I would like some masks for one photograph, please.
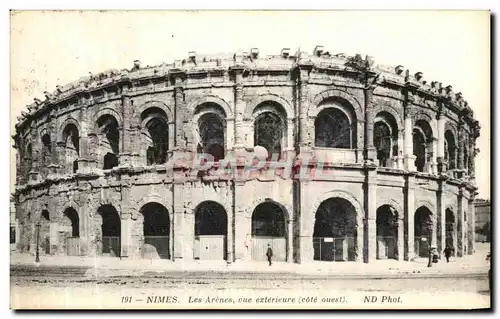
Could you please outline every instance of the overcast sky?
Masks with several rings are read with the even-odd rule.
[[[175,12],[156,11],[142,12],[32,12],[13,13],[11,20],[11,132],[17,117],[35,97],[43,99],[44,90],[53,91],[58,84],[63,85],[84,76],[113,68],[130,68],[134,60],[139,59],[146,66],[186,58],[189,51],[201,53],[230,53],[257,47],[262,54],[278,54],[284,47],[311,52],[316,45],[323,45],[329,53],[368,54],[374,57],[376,63],[391,65],[402,65],[414,73],[421,70],[426,81],[439,81],[445,85],[452,85],[455,92],[462,92],[483,128],[477,146],[481,149],[476,162],[476,172],[480,198],[490,198],[490,108],[489,13],[484,11],[428,11],[420,12],[398,11],[335,11],[279,12],[275,11]]]

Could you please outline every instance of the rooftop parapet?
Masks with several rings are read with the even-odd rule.
[[[412,73],[401,65],[394,66],[376,65],[371,57],[358,54],[350,56],[343,53],[331,54],[321,45],[317,45],[310,53],[299,49],[292,54],[292,50],[288,48],[283,48],[278,55],[261,56],[258,48],[251,48],[232,54],[218,54],[204,55],[191,50],[183,60],[175,60],[170,64],[165,63],[154,66],[143,66],[140,60],[134,60],[131,69],[113,69],[95,74],[89,73],[89,75],[62,86],[58,85],[53,92],[44,92],[44,100],[35,98],[33,103],[27,106],[28,113],[23,112],[19,120],[21,122],[31,114],[39,111],[45,106],[68,98],[77,93],[101,88],[125,80],[138,80],[150,77],[157,77],[166,76],[170,73],[175,72],[198,73],[213,70],[228,70],[236,65],[249,69],[262,70],[290,70],[299,65],[311,65],[320,68],[342,71],[354,71],[358,72],[369,71],[380,75],[382,83],[408,87],[433,96],[437,96],[465,112],[464,114],[474,114],[460,92],[456,94],[451,86],[444,86],[439,82],[425,80],[423,73],[419,71]],[[21,124],[17,122],[16,127]]]

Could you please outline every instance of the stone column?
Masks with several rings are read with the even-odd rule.
[[[248,219],[245,213],[245,196],[244,181],[238,178],[234,182],[234,193],[233,212],[234,216],[232,230],[234,233],[234,260],[237,262],[249,259],[249,253],[251,249],[251,220]]]
[[[405,170],[410,171],[416,171],[415,162],[416,157],[413,153],[413,131],[411,115],[410,108],[411,108],[409,100],[405,101],[404,118],[404,162]]]
[[[397,163],[396,168],[400,169],[404,169],[404,158],[403,154],[404,144],[404,129],[401,129],[398,133],[398,138],[397,142],[398,148],[397,158],[396,156]]]
[[[94,133],[89,133],[87,137],[88,152],[87,155],[89,159],[89,168],[92,169],[99,168],[97,167],[102,168],[101,166],[98,166],[99,160],[99,137]]]
[[[18,251],[18,247],[17,249],[18,244],[20,241],[21,236],[20,235],[20,230],[19,219],[16,218],[15,221],[15,241],[16,251]],[[52,237],[51,238],[51,244],[52,242]],[[51,236],[52,236],[52,232],[51,231]]]
[[[185,205],[184,198],[184,187],[185,177],[183,179],[184,171],[181,167],[176,167],[174,162],[173,201],[173,219],[172,223],[173,247],[173,261],[182,260],[184,256],[184,233],[185,235],[184,218]]]
[[[437,157],[438,139],[439,138],[433,138],[432,143],[432,147],[431,166],[431,174],[432,174],[436,175],[438,172]]]
[[[474,254],[475,248],[475,213],[474,200],[474,196],[471,196],[471,197],[468,202],[468,228],[469,232],[468,233],[468,243],[467,247],[468,249],[467,254],[470,255]]]
[[[58,165],[57,174],[61,175],[67,173],[66,152],[66,143],[63,141],[57,141],[56,144],[56,150],[57,161]]]
[[[182,218],[182,227],[180,228],[182,232],[182,257],[184,261],[194,260],[195,231],[195,207],[186,206],[189,204],[187,203],[192,203],[192,192],[190,188],[192,184],[188,183],[181,184],[176,184],[175,187],[182,187],[182,200],[184,204],[183,216],[177,216],[178,218]],[[174,221],[175,219],[175,213],[174,215]],[[174,208],[174,212],[176,211]]]
[[[172,74],[174,85],[174,94],[175,106],[174,111],[175,133],[173,136],[169,137],[174,139],[174,151],[179,151],[184,152],[186,145],[185,140],[181,137],[183,137],[183,124],[184,118],[183,113],[186,109],[184,92],[183,81],[185,74],[184,72],[177,72]]]
[[[464,191],[462,187],[459,192],[458,199],[458,210],[457,223],[458,221],[457,230],[458,231],[457,238],[458,236],[457,245],[457,256],[461,258],[464,254],[465,234],[465,230],[466,228],[464,222],[465,224],[465,209],[467,208],[466,204],[464,205],[466,202],[463,195]]]
[[[438,138],[437,139],[437,154],[438,173],[445,172],[446,170],[446,164],[444,163],[445,145],[445,126],[446,120],[441,110],[442,106],[440,106],[440,111],[438,112],[437,119]]]
[[[295,220],[299,220],[296,233],[298,245],[298,254],[297,263],[303,263],[313,261],[314,259],[313,235],[315,218],[310,218],[317,212],[310,212],[312,205],[310,201],[310,196],[308,192],[309,185],[309,181],[303,179],[296,182],[298,187],[297,192],[299,194],[298,205],[299,214]],[[358,233],[358,237],[361,237],[362,233]],[[358,250],[360,250],[361,246],[358,246]]]
[[[234,255],[234,250],[235,246],[234,235],[235,224],[234,215],[234,210],[230,209],[232,210],[227,211],[227,236],[226,240],[227,250],[227,263],[230,264],[235,260]],[[194,222],[193,225],[194,227]]]
[[[405,205],[404,209],[405,227],[405,234],[406,238],[405,249],[405,260],[410,261],[414,258],[415,254],[414,243],[414,230],[415,198],[415,177],[412,175],[407,175],[406,179],[405,192],[405,199],[404,197]]]
[[[374,144],[374,119],[375,115],[373,111],[372,99],[373,93],[374,88],[375,90],[375,85],[371,83],[372,79],[368,79],[369,83],[366,84],[364,90],[365,122],[364,126],[365,138],[364,140],[365,144],[365,149],[364,153],[365,158],[365,162],[374,162],[376,159],[376,150]]]
[[[132,129],[133,122],[131,118],[132,105],[133,103],[130,97],[125,91],[122,92],[121,103],[122,119],[121,130],[119,156],[119,165],[130,165],[132,160],[131,159],[132,148],[133,144],[132,141],[137,137],[133,136]]]
[[[245,110],[246,104],[243,98],[244,97],[243,86],[243,73],[244,69],[243,66],[236,65],[236,66],[231,67],[231,71],[233,72],[235,77],[234,92],[234,98],[235,96],[234,105],[234,134],[235,142],[234,149],[244,149],[244,132],[243,125],[244,127],[243,117]]]
[[[130,213],[123,213],[122,212],[120,222],[121,220],[121,232],[120,236],[121,246],[121,252],[120,256],[123,258],[126,258],[130,256],[129,254],[133,252],[132,246],[131,243],[131,238],[132,222],[133,222],[131,218]]]
[[[167,159],[168,159],[172,156],[174,148],[175,148],[175,123],[173,119],[169,119],[168,126],[168,150],[167,155],[168,153]]]
[[[231,150],[234,148],[235,128],[235,122],[233,118],[227,118],[226,121],[226,136],[225,134],[226,139],[226,143],[227,151]]]
[[[455,212],[453,227],[452,234],[453,247],[454,249],[452,254],[455,258],[458,254],[458,221],[459,215],[458,217],[458,212],[459,211]]]
[[[289,263],[293,263],[294,261],[293,240],[294,236],[293,235],[293,228],[294,230],[293,224],[293,220],[292,216],[294,215],[293,212],[289,212],[290,216],[289,220],[288,220],[286,225],[287,227],[287,260],[285,260]]]
[[[285,150],[287,159],[293,156],[294,150],[295,150],[294,135],[294,122],[292,118],[288,118],[290,119],[287,119],[287,128],[286,135],[287,133],[286,140],[286,148]]]
[[[439,184],[439,188],[437,192],[437,220],[439,232],[436,236],[438,240],[436,246],[438,251],[438,255],[441,255],[446,246],[446,213],[445,209],[446,209],[444,201],[443,202],[444,197],[443,193],[444,181],[440,179]]]
[[[464,125],[463,118],[460,118],[459,122],[458,131],[458,163],[457,165],[460,170],[464,169],[464,142],[463,140],[465,135],[463,125]]]
[[[308,119],[308,109],[310,108],[309,93],[309,74],[313,66],[312,63],[303,63],[299,65],[299,74],[297,86],[298,94],[298,117],[299,115],[298,136],[300,153],[309,152],[312,145],[314,145],[314,141],[311,138],[309,130]]]
[[[377,199],[376,200],[377,192],[377,174],[375,169],[368,169],[365,174],[366,174],[365,191],[365,201],[364,206],[365,214],[364,218],[365,222],[364,241],[364,262],[368,263],[377,259],[377,254],[376,249],[377,245],[376,234],[376,221]]]
[[[475,149],[475,139],[471,133],[468,143],[469,149],[469,160],[468,175],[470,176],[471,180],[474,180],[475,176],[475,158],[476,154]]]
[[[404,241],[405,236],[404,221],[404,216],[403,212],[397,212],[398,219],[397,220],[398,226],[397,247],[397,252],[398,252],[397,256],[397,260],[399,261],[403,261],[404,259],[405,239]]]

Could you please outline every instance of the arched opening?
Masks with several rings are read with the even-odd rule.
[[[414,217],[414,238],[415,254],[420,257],[428,257],[432,238],[432,229],[433,223],[432,214],[430,210],[423,206],[416,210]]]
[[[70,123],[71,124],[66,125],[63,131],[63,135],[62,136],[64,145],[65,165],[66,171],[76,173],[78,168],[79,148],[80,150],[79,140],[80,138],[78,128],[74,124]]]
[[[399,254],[398,249],[398,213],[392,206],[388,205],[383,205],[377,209],[376,225],[377,225],[376,231],[377,245],[377,259],[397,259]]]
[[[75,256],[80,255],[80,228],[79,217],[77,212],[74,208],[70,207],[65,210],[63,214],[64,218],[62,220],[59,230],[64,229],[66,234],[66,252],[68,256]]]
[[[112,153],[106,153],[106,155],[104,157],[103,168],[104,170],[111,169],[114,167],[118,166],[118,159],[116,155]]]
[[[118,165],[119,143],[120,135],[118,122],[117,122],[116,118],[108,114],[100,116],[97,122],[99,134],[100,148],[101,154],[105,154],[103,161],[103,169],[110,169]]]
[[[392,160],[393,156],[398,156],[398,133],[397,126],[396,122],[394,118],[390,113],[386,112],[381,112],[375,117],[374,132],[373,136],[374,138],[374,145],[377,151],[377,158],[379,162],[379,166],[386,167],[391,167],[393,162]]]
[[[41,171],[45,176],[48,172],[47,167],[51,162],[52,145],[50,135],[48,134],[44,134],[41,139],[42,145],[42,167]]]
[[[355,121],[352,121],[344,111],[335,107],[330,107],[322,110],[315,119],[315,147],[336,148],[342,148],[347,149],[355,147],[356,125]]]
[[[314,256],[314,260],[329,261],[355,261],[357,258],[357,226],[356,211],[353,205],[348,201],[342,198],[329,198],[321,203],[315,214],[315,221],[313,237]]]
[[[195,210],[195,227],[194,231],[195,235],[194,258],[201,260],[227,260],[227,235],[228,229],[227,214],[223,206],[218,203],[211,201],[206,201],[199,204]]]
[[[254,146],[260,146],[266,148],[268,155],[268,159],[271,159],[273,155],[275,160],[279,160],[282,155],[283,148],[286,144],[286,114],[281,105],[273,102],[266,102],[258,105],[253,113],[255,117],[254,128]]]
[[[144,245],[141,250],[142,258],[157,259],[155,258],[166,259],[170,259],[170,219],[168,210],[162,205],[155,202],[144,204],[140,211],[144,217],[143,224]]]
[[[268,244],[273,249],[273,261],[287,261],[287,242],[288,238],[286,224],[286,214],[283,207],[271,201],[267,201],[260,204],[254,209],[252,216],[252,260],[263,261],[267,259],[266,255]]]
[[[455,218],[453,211],[449,208],[447,208],[445,212],[445,235],[446,239],[445,241],[445,245],[448,246],[453,249],[453,252],[457,251],[456,250],[457,230]]]
[[[147,165],[160,164],[164,164],[167,159],[167,154],[169,145],[168,126],[168,119],[164,111],[155,107],[146,109],[141,115],[141,118],[144,128],[142,133],[146,142],[147,151],[146,155]]]
[[[224,146],[225,144],[225,140],[224,136],[225,126],[223,120],[219,114],[209,112],[211,113],[206,113],[201,116],[198,121],[198,128],[200,136],[200,140],[199,151],[202,153],[209,154],[214,157],[214,161],[218,161],[224,158],[225,154]]]
[[[50,218],[49,213],[46,209],[41,212],[40,225],[40,251],[46,254],[50,254]]]
[[[422,172],[428,172],[428,166],[432,157],[432,138],[433,140],[432,130],[428,122],[421,120],[417,120],[414,126],[413,133],[413,155],[416,156],[415,164],[417,171]]]
[[[445,133],[445,150],[444,159],[448,164],[448,170],[452,170],[457,168],[456,162],[457,156],[457,146],[456,148],[455,138],[453,134],[449,129]]]
[[[108,255],[114,257],[120,257],[121,253],[121,221],[118,213],[115,208],[111,205],[102,205],[98,210],[98,212],[102,218],[101,230],[102,238],[102,255]]]

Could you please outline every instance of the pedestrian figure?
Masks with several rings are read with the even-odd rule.
[[[449,259],[452,253],[453,249],[448,245],[447,245],[443,252],[444,252],[447,263],[449,263]]]
[[[270,267],[272,265],[272,261],[273,251],[270,245],[271,244],[268,244],[268,248],[266,254],[269,264]]]

